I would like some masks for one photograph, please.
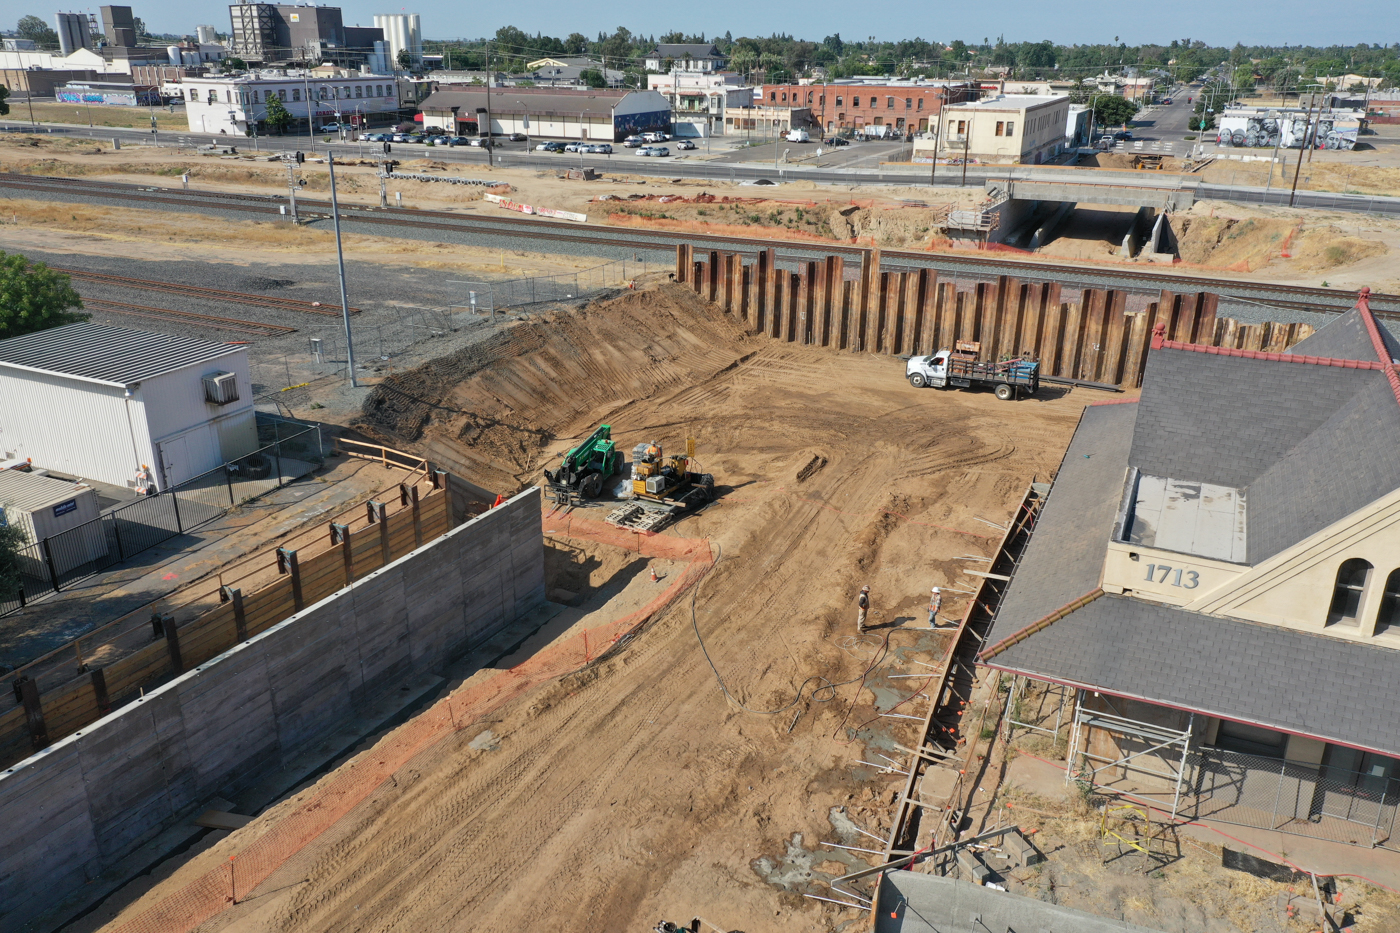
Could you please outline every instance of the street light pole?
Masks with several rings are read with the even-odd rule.
[[[1309,108],[1306,116],[1300,148],[1290,195],[1289,206],[1293,207],[1296,200],[1296,193],[1303,156],[1303,150],[1308,147],[1312,121],[1312,107],[1314,102],[1315,94],[1310,96]]]
[[[346,282],[346,278],[341,235],[341,228],[334,169],[334,152],[327,152],[327,161],[330,175],[331,195],[334,228],[335,232],[342,314],[347,344],[347,363],[352,387],[358,387],[356,375]]]

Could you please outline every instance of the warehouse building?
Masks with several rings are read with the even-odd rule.
[[[305,132],[307,118],[317,128],[331,122],[363,126],[372,121],[385,122],[397,114],[399,97],[396,78],[384,75],[324,76],[308,72],[287,74],[265,73],[232,77],[195,77],[167,86],[164,92],[184,99],[190,132],[251,136],[254,129],[266,136],[267,106],[270,98],[276,95],[293,119],[286,132]]]
[[[1071,105],[1070,98],[1065,96],[1054,97],[1007,95],[974,102],[953,104],[943,109],[940,121],[941,140],[933,135],[914,141],[915,159],[932,157],[936,147],[938,158],[963,157],[981,162],[1023,164],[1041,164],[1059,155],[1066,147],[1065,136]]]
[[[1282,354],[1194,345],[1187,317],[1157,324],[1139,399],[1087,407],[998,608],[980,664],[1014,677],[1012,707],[1027,684],[1059,705],[1068,734],[1067,774],[1080,781],[1147,800],[1173,816],[1198,817],[1364,845],[1400,840],[1400,736],[1390,699],[1400,691],[1400,460],[1393,455],[1400,437],[1400,342],[1373,318],[1364,290],[1357,306]]]
[[[655,91],[633,91],[608,89],[568,90],[561,89],[511,88],[491,92],[489,103],[491,134],[504,135],[519,132],[534,137],[620,142],[630,135],[652,131],[670,131],[672,125],[671,106],[666,97]],[[486,132],[487,92],[485,88],[437,90],[420,104],[420,118],[425,128],[436,128],[453,135]]]
[[[755,96],[755,104],[771,108],[788,107],[809,109],[817,125],[827,134],[858,133],[863,135],[888,136],[926,132],[944,106],[952,103],[975,100],[981,92],[967,83],[940,81],[887,81],[877,84],[853,79],[834,83],[815,84],[763,85]]]
[[[246,347],[83,322],[0,341],[0,452],[4,459],[29,459],[35,466],[109,484],[136,488],[138,469],[149,467],[155,486],[162,491],[257,449],[255,414]]]

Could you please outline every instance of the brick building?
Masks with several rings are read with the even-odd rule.
[[[754,103],[769,107],[807,108],[811,111],[813,119],[825,133],[869,132],[868,127],[879,127],[878,135],[918,133],[927,131],[931,117],[936,116],[945,104],[976,100],[981,92],[973,85],[950,82],[892,83],[883,84],[846,83],[801,85],[762,85],[760,98]]]

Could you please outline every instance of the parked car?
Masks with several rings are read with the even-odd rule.
[[[653,131],[641,134],[641,138],[646,142],[653,143],[660,143],[668,141],[671,137],[667,134],[659,131]]]
[[[323,125],[320,129],[321,133],[338,132],[341,128],[341,124],[337,123],[330,123]]]
[[[693,142],[689,140],[680,140],[676,142],[676,148],[679,150],[693,150],[697,149],[697,145]]]
[[[836,136],[826,138],[823,142],[823,145],[833,147],[846,146],[850,144],[848,140],[843,137]]]
[[[526,134],[519,132],[510,133],[509,140],[512,141],[528,141],[528,138]]]
[[[641,148],[637,154],[641,156],[662,157],[669,156],[669,149],[663,146],[650,146]]]
[[[580,152],[580,146],[584,144],[577,142],[570,142],[564,146],[564,152],[575,153]]]
[[[807,131],[802,129],[792,129],[786,134],[785,141],[796,143],[806,143],[810,141],[810,137]]]
[[[612,154],[613,150],[612,146],[608,144],[597,143],[582,147],[582,151],[594,154]]]
[[[646,141],[640,136],[634,135],[625,138],[623,145],[628,148],[637,148],[642,146]]]
[[[453,136],[455,137],[450,137],[448,145],[453,147],[470,145],[470,138],[463,136]]]
[[[400,133],[393,133],[389,141],[402,143],[403,142],[408,142],[410,138],[408,134]]]
[[[1095,148],[1102,150],[1110,150],[1113,146],[1113,138],[1107,135],[1103,135],[1095,142]]]
[[[477,137],[469,139],[469,145],[473,147],[484,148],[494,148],[493,140],[489,137]]]
[[[443,135],[428,137],[428,141],[432,143],[436,146],[450,145],[450,137]]]
[[[536,146],[536,151],[543,151],[553,153],[565,152],[565,144],[555,141],[547,141]]]
[[[1124,130],[1114,133],[1113,139],[1118,140],[1131,140],[1134,138],[1132,132],[1128,130]]]

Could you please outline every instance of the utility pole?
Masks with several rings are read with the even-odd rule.
[[[309,82],[307,72],[307,63],[303,61],[303,73],[304,95],[307,107],[308,139],[312,141],[314,155],[314,116],[315,108],[309,90]]]
[[[1315,95],[1310,95],[1310,101],[1306,119],[1297,163],[1295,167],[1295,174],[1290,195],[1289,206],[1293,207],[1296,200],[1296,193],[1303,156],[1303,150],[1307,148],[1311,131],[1312,111]]]
[[[327,158],[330,174],[331,196],[334,228],[336,241],[338,268],[343,320],[347,345],[347,363],[352,387],[358,387],[355,368],[346,283],[346,278],[342,244],[340,217],[338,209],[337,193],[334,170],[334,154],[328,151]]]
[[[970,140],[972,121],[972,114],[969,112],[964,134],[964,154],[962,162],[962,173],[961,186],[966,187],[966,180],[968,157],[970,146]]]
[[[933,154],[930,176],[930,184],[932,188],[936,183],[936,170],[939,146],[941,139],[942,105],[940,101],[940,107],[934,123],[935,146]]]
[[[493,140],[491,126],[491,117],[490,104],[492,77],[490,62],[490,45],[488,40],[485,51],[486,57],[486,112],[485,143],[488,155],[488,165],[494,167]],[[480,136],[481,128],[478,129]]]

